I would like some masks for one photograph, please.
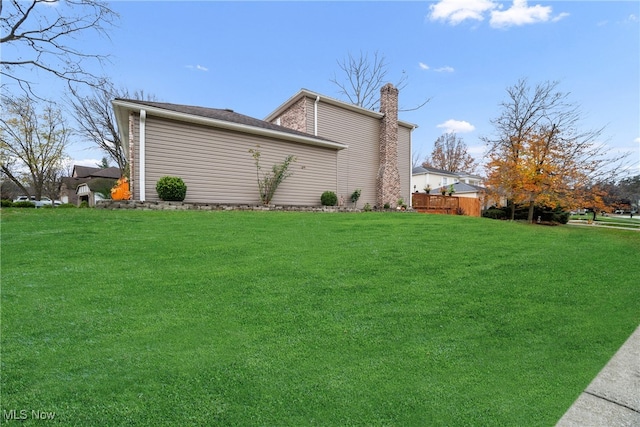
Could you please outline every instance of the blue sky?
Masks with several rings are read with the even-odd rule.
[[[306,2],[122,1],[109,3],[120,16],[118,27],[111,30],[111,40],[89,38],[81,42],[113,57],[98,73],[109,75],[117,86],[152,94],[160,101],[229,109],[261,119],[302,88],[341,99],[338,88],[329,79],[341,73],[336,61],[353,54],[378,52],[386,57],[390,82],[397,82],[404,73],[409,83],[400,93],[400,108],[410,109],[431,98],[429,104],[416,111],[400,113],[400,118],[420,126],[413,133],[414,151],[427,155],[442,132],[454,130],[465,141],[474,157],[481,159],[483,151],[480,137],[492,135],[491,119],[500,113],[499,103],[506,99],[505,89],[525,77],[532,84],[559,80],[562,92],[571,92],[570,99],[582,107],[585,129],[606,127],[603,136],[614,151],[632,151],[635,174],[640,172],[640,1],[541,1],[444,0],[400,2]],[[77,143],[71,153],[76,160],[86,163],[102,155]]]

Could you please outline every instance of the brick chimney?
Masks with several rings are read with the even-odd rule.
[[[401,196],[400,176],[398,166],[398,89],[394,87],[391,83],[388,83],[381,88],[380,111],[384,115],[381,121],[379,139],[379,164],[377,188],[377,207],[382,208],[386,202],[392,206],[396,205],[398,200]]]

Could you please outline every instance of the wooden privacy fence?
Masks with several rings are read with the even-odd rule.
[[[461,214],[471,216],[481,216],[480,200],[476,198],[471,198],[451,196],[433,195],[418,193],[412,193],[412,208],[420,212],[427,213],[452,214]]]

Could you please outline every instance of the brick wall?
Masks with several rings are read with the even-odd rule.
[[[401,191],[400,178],[398,166],[398,89],[389,83],[381,88],[380,110],[384,115],[381,121],[380,127],[379,144],[379,153],[380,163],[378,171],[377,190],[377,205],[380,207],[387,203],[392,206],[396,205],[398,200],[401,196]]]
[[[306,113],[306,98],[303,97],[289,108],[285,113],[278,117],[280,121],[279,125],[301,132],[307,132]],[[277,119],[271,122],[277,125]]]

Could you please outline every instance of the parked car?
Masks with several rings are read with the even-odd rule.
[[[52,201],[50,198],[46,197],[42,197],[40,201],[41,205],[46,205],[53,206],[51,205],[58,206],[62,204],[62,202],[58,200],[56,200]]]
[[[29,196],[20,196],[12,201],[15,203],[16,202],[21,202],[28,201],[35,202],[35,197],[33,196],[32,195],[29,199]]]
[[[54,201],[47,197],[41,197],[41,200],[37,201],[34,196],[28,197],[30,196],[20,196],[12,201],[16,202],[20,202],[29,201],[35,204],[36,208],[41,207],[46,205],[51,206],[58,206],[62,204],[61,201],[56,200]]]

